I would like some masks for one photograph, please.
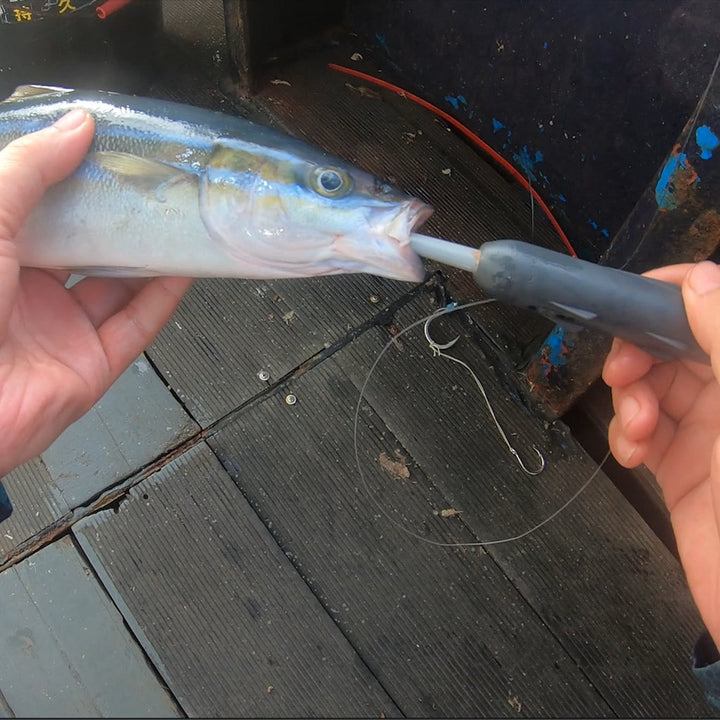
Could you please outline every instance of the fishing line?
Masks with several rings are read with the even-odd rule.
[[[504,538],[467,542],[451,542],[431,540],[407,528],[388,513],[373,493],[362,468],[359,450],[359,417],[362,404],[368,384],[375,370],[388,349],[396,343],[398,339],[418,326],[424,323],[426,328],[432,320],[453,312],[495,302],[494,298],[458,305],[453,303],[413,322],[391,338],[385,345],[375,359],[370,368],[361,387],[355,411],[353,425],[353,441],[356,465],[364,490],[384,518],[406,535],[430,545],[447,548],[489,546],[512,542],[525,538],[553,520],[578,498],[596,477],[611,454],[609,449],[600,463],[588,478],[575,492],[572,496],[546,518],[522,532]],[[542,461],[542,466],[538,472],[527,471],[517,452],[511,445],[498,421],[483,387],[476,375],[466,363],[443,352],[448,347],[454,344],[455,340],[442,347],[430,339],[426,331],[426,335],[435,356],[441,356],[461,364],[471,373],[485,400],[494,421],[506,445],[527,474],[536,475],[545,468],[545,460],[536,448],[534,448]]]

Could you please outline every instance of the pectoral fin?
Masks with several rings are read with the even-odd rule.
[[[105,170],[114,174],[123,182],[132,184],[142,191],[156,194],[158,200],[163,201],[162,193],[169,185],[186,181],[195,182],[195,176],[171,165],[156,160],[145,158],[130,154],[113,151],[98,151],[89,155],[87,159]]]

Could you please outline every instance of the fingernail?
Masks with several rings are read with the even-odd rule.
[[[87,117],[87,113],[81,109],[74,109],[62,117],[54,123],[54,127],[62,131],[68,131],[73,130],[81,126]]]
[[[709,261],[705,261],[696,265],[691,271],[688,278],[689,284],[693,291],[701,295],[720,288],[720,267],[714,263]]]
[[[637,445],[632,445],[631,449],[628,450],[624,455],[622,459],[622,464],[627,465],[630,463],[638,448]]]
[[[628,428],[628,426],[637,414],[640,408],[638,401],[634,397],[628,396],[623,398],[620,404],[619,412],[623,426]]]

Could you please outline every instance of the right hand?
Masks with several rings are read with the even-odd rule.
[[[612,389],[613,403],[616,414],[609,426],[609,443],[614,456],[626,468],[644,463],[654,473],[663,491],[690,589],[707,628],[720,648],[720,267],[708,261],[695,265],[678,265],[650,272],[649,276],[680,285],[690,326],[698,342],[711,358],[712,367],[685,361],[659,362],[633,345],[616,339],[605,363],[603,378]]]

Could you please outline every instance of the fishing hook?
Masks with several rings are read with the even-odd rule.
[[[470,373],[482,395],[497,429],[509,451],[515,458],[519,466],[527,475],[536,476],[543,472],[546,466],[545,458],[535,445],[532,446],[540,461],[540,468],[533,470],[527,467],[517,451],[511,444],[496,415],[482,383],[469,365],[460,359],[446,353],[443,351],[455,345],[460,339],[459,335],[447,343],[441,344],[432,339],[430,332],[430,323],[440,315],[446,314],[450,310],[444,309],[429,317],[424,324],[424,335],[430,346],[434,357],[443,357],[462,366]]]
[[[450,348],[456,344],[460,339],[459,335],[445,344],[439,344],[431,338],[429,331],[429,326],[431,321],[440,315],[446,314],[448,311],[444,309],[429,317],[424,324],[424,333],[425,337],[428,342],[434,357],[438,357],[442,355],[442,351]]]

